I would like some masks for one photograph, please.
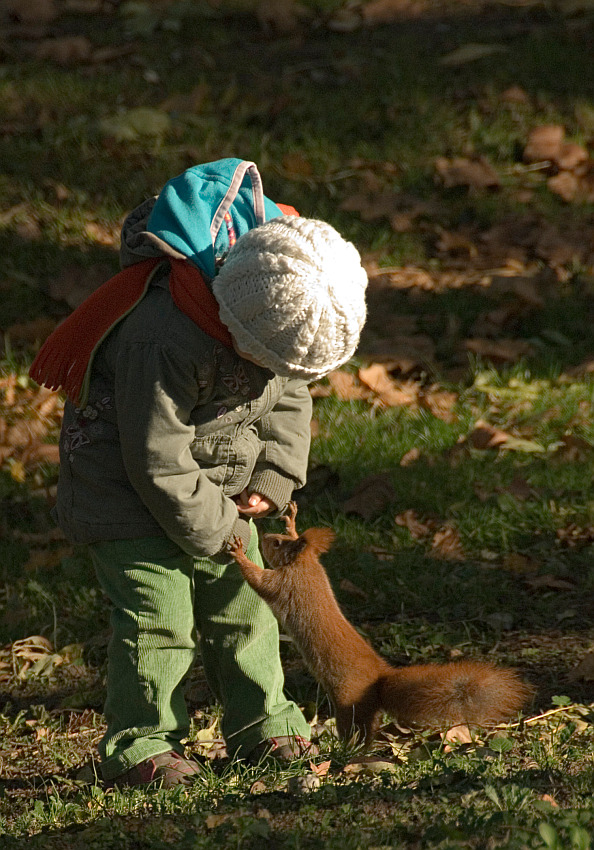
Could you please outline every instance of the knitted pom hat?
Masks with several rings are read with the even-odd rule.
[[[238,348],[278,375],[312,380],[322,377],[348,360],[356,349],[366,316],[365,297],[367,278],[357,249],[328,224],[322,221],[292,216],[281,216],[256,227],[241,236],[229,252],[223,266],[213,281],[213,291],[220,308],[220,318],[229,329]]]

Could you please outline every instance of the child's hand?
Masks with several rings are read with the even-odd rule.
[[[237,508],[240,514],[250,517],[260,517],[265,516],[270,513],[277,510],[276,505],[262,495],[255,493],[249,493],[246,488],[236,499]]]

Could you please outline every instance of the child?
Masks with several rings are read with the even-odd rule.
[[[102,286],[58,327],[39,352],[30,374],[37,382],[67,391],[60,445],[61,467],[55,515],[66,535],[75,542],[88,543],[101,585],[113,604],[105,713],[108,729],[100,745],[103,779],[119,785],[143,784],[158,779],[166,786],[189,782],[200,766],[183,755],[182,741],[190,728],[182,689],[199,647],[208,681],[224,710],[222,729],[229,753],[242,757],[266,748],[285,758],[305,753],[309,745],[309,727],[296,705],[284,697],[276,619],[245,581],[227,551],[238,534],[249,557],[261,565],[253,519],[283,513],[294,490],[305,483],[311,404],[307,383],[340,366],[354,353],[364,320],[366,276],[356,249],[326,223],[298,217],[291,208],[281,208],[264,196],[255,164],[227,159],[192,168],[167,183],[161,195],[140,205],[128,216],[122,231],[121,261],[125,270]]]

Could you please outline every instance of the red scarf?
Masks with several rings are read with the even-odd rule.
[[[140,262],[127,268],[104,283],[58,326],[41,347],[30,369],[30,376],[38,383],[57,390],[61,387],[74,403],[85,404],[91,365],[98,347],[115,325],[133,309],[146,293],[153,272],[165,258],[158,258]],[[229,348],[233,346],[231,334],[219,317],[219,306],[198,269],[187,261],[167,258],[171,268],[169,280],[170,290],[175,303],[197,326]]]
[[[228,329],[220,320],[218,303],[197,268],[187,261],[161,257],[140,262],[127,268],[107,281],[93,293],[48,337],[35,358],[29,374],[37,383],[56,390],[61,387],[73,402],[82,405],[86,403],[91,365],[98,347],[115,325],[133,309],[146,293],[153,272],[162,261],[170,263],[169,287],[175,304],[203,331],[229,348],[233,348],[233,340]],[[297,210],[290,205],[276,204],[284,215],[300,216]]]

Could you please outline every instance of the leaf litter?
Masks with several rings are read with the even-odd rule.
[[[360,216],[369,220],[385,217],[395,233],[423,232],[433,245],[443,267],[406,265],[391,271],[377,267],[371,270],[372,283],[411,293],[434,293],[471,286],[495,298],[509,298],[518,303],[485,313],[486,333],[474,332],[458,341],[458,348],[496,364],[512,364],[534,352],[529,343],[501,334],[504,328],[526,309],[541,310],[558,283],[568,281],[574,263],[592,268],[592,232],[574,232],[560,224],[547,228],[537,215],[527,226],[525,220],[511,220],[502,230],[480,231],[464,226],[448,229],[437,220],[433,203],[419,200],[403,205],[400,193],[372,194]],[[358,373],[338,371],[323,388],[343,399],[364,401],[372,409],[404,408],[413,412],[423,409],[451,424],[459,393],[444,391],[431,375],[439,358],[432,338],[419,333],[416,327],[409,335],[402,334],[402,356],[392,338],[392,351],[379,349],[386,359],[370,359]],[[531,178],[570,205],[590,198],[591,161],[585,149],[561,135],[560,148],[550,156],[533,160],[526,156],[515,174],[503,173],[499,164],[468,151],[462,158],[448,154],[435,174],[442,188],[488,195],[503,192],[507,180]],[[14,382],[6,388],[0,428],[0,452],[5,452],[4,467],[18,481],[34,475],[45,450],[56,459],[56,445],[42,441],[55,438],[60,416],[59,404],[40,415],[50,421],[46,428],[28,420],[18,400],[32,390]],[[170,114],[176,110],[163,104],[149,114],[129,116],[130,110],[109,116],[117,123],[100,127],[106,138],[121,142],[165,139],[175,123]],[[350,12],[346,26],[370,25],[380,20],[391,22],[424,12],[432,4],[402,0],[376,0]],[[455,527],[405,511],[407,518],[401,524],[435,550],[442,548],[456,559],[464,556]],[[521,451],[537,451],[535,440],[523,440],[516,429],[502,430],[484,423],[486,443],[481,446],[479,433],[471,432],[462,445],[467,449],[503,451],[505,446]],[[100,49],[80,43],[69,53],[57,38],[39,40],[39,50],[65,50],[63,56],[47,54],[45,59],[66,65],[91,67],[109,56],[99,59]],[[26,679],[38,661],[46,672],[61,666],[47,661],[57,655],[51,643],[45,646],[31,643],[15,648]],[[286,3],[275,18],[275,4],[265,4],[260,25],[270,33],[293,32],[294,4]],[[498,45],[476,45],[472,42],[449,54],[452,66],[487,60],[499,50]],[[560,541],[569,546],[585,544],[591,531],[587,527],[567,525],[557,533]],[[27,23],[44,23],[53,20],[64,4],[36,0],[29,5],[40,10],[35,21],[30,14]],[[298,180],[316,180],[311,160],[294,158],[284,166]],[[588,456],[589,444],[559,447],[553,456],[575,462]],[[100,223],[89,222],[85,229],[88,239],[110,247],[115,243],[109,233],[102,232]],[[12,327],[12,335],[27,345],[42,337],[43,327]],[[519,107],[531,97],[518,87],[510,87],[501,98]],[[527,484],[506,488],[515,499],[529,499],[534,491]],[[402,456],[401,467],[416,463],[423,454],[417,446]],[[383,511],[391,505],[394,496],[387,487],[375,510]],[[40,538],[21,539],[42,551],[47,542],[40,531]],[[358,173],[369,189],[381,168],[364,177],[362,165]],[[546,582],[556,580],[545,575],[538,590],[564,590]],[[72,286],[66,299],[58,298],[73,307],[77,297]],[[148,10],[155,20],[150,26],[160,27],[162,12]],[[99,9],[99,4],[78,0],[92,14]],[[398,172],[394,163],[385,163],[385,174]],[[419,354],[427,339],[434,351]],[[534,564],[524,564],[525,575],[532,576]],[[518,185],[518,191],[532,191],[532,186]],[[542,274],[543,263],[555,280]],[[36,659],[26,659],[25,653],[38,654]],[[43,725],[39,725],[39,736],[43,739]],[[361,507],[367,497],[359,495]],[[508,290],[501,292],[502,279]],[[47,538],[48,545],[60,542]]]

